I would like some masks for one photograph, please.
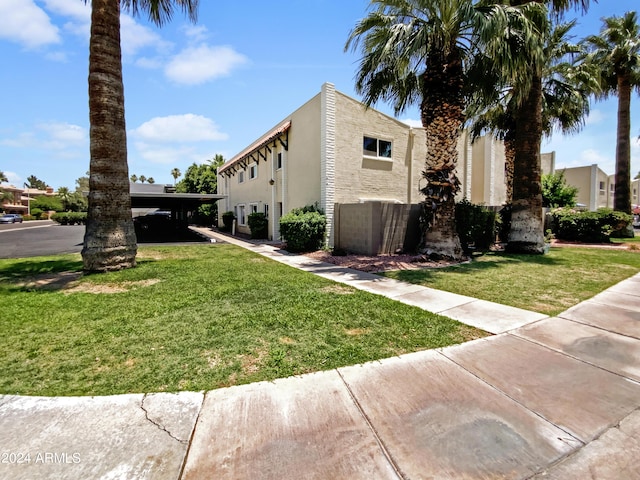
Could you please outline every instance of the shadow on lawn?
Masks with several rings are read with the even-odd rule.
[[[474,257],[471,262],[435,269],[402,270],[394,272],[393,278],[411,283],[418,283],[427,282],[443,272],[463,275],[485,270],[498,269],[515,264],[534,264],[544,266],[555,266],[566,264],[567,260],[550,255],[540,255],[512,254],[501,252],[494,252],[483,255]]]
[[[81,272],[83,265],[81,260],[66,259],[54,260],[40,260],[24,259],[15,261],[8,265],[0,268],[0,281],[9,281],[17,279],[39,275],[66,272]]]

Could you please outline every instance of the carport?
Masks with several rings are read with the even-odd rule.
[[[212,204],[221,199],[226,198],[226,195],[214,194],[184,193],[175,193],[175,187],[170,185],[154,184],[146,184],[130,183],[130,189],[131,203],[132,209],[148,209],[155,208],[160,210],[171,211],[173,220],[186,223],[188,219],[188,213],[197,209],[200,205],[207,204]]]

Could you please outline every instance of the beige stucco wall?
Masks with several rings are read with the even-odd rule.
[[[373,109],[365,109],[362,104],[336,91],[336,112],[335,197],[335,203],[355,203],[367,201],[389,201],[401,203],[410,203],[418,201],[418,187],[421,169],[423,168],[426,148],[423,129],[413,129],[401,122]],[[378,159],[363,156],[363,136],[376,138],[392,142],[392,159]]]

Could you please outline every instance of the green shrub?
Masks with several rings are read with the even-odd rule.
[[[619,231],[623,230],[631,223],[632,219],[631,215],[609,209],[600,209],[597,211],[580,211],[570,208],[558,208],[549,213],[552,218],[552,230],[557,239],[572,241],[577,241],[589,243],[596,243],[609,242],[610,237]]]
[[[222,214],[223,227],[223,230],[228,232],[231,231],[232,227],[233,221],[236,218],[233,211],[228,211]]]
[[[326,220],[325,216],[317,211],[312,210],[304,212],[303,209],[295,209],[280,218],[280,232],[287,244],[287,249],[292,252],[300,252],[317,250],[323,246],[326,227]]]
[[[28,221],[37,220],[38,218],[33,215],[30,215],[28,214],[23,216],[23,221]]]
[[[456,204],[456,226],[462,248],[468,255],[472,250],[486,252],[495,242],[497,230],[497,213],[483,205],[476,205],[465,199]]]
[[[30,215],[35,218],[39,218],[43,212],[43,210],[38,208],[31,208],[30,211]]]
[[[250,229],[252,239],[264,239],[268,237],[268,220],[265,214],[256,212],[248,215],[248,225]]]
[[[51,219],[62,225],[82,225],[86,224],[86,219],[87,215],[86,212],[58,212],[52,215]]]

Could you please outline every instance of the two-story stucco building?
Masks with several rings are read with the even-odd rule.
[[[227,197],[219,202],[219,212],[232,211],[236,214],[238,232],[249,233],[247,218],[251,212],[265,212],[269,218],[269,238],[279,238],[279,218],[293,208],[316,204],[327,214],[328,244],[333,245],[334,204],[339,203],[359,203],[377,201],[400,203],[418,203],[423,199],[418,189],[425,184],[422,175],[426,154],[426,139],[424,128],[414,128],[372,108],[367,109],[362,103],[341,93],[331,83],[325,83],[318,94],[274,126],[261,137],[218,169],[218,193]],[[482,138],[472,145],[465,133],[460,139],[458,171],[462,186],[459,196],[469,198],[472,202],[499,205],[505,202],[504,171],[504,146],[489,136]]]

